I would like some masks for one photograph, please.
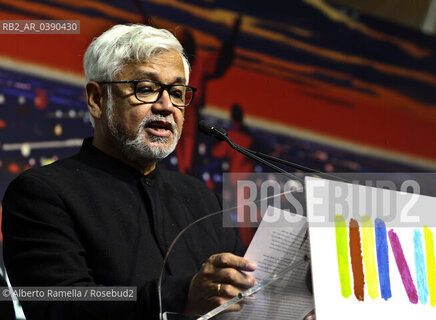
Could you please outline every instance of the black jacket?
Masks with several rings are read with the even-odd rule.
[[[172,241],[180,230],[198,218],[221,209],[220,201],[202,182],[192,177],[158,168],[146,176],[95,148],[92,144],[92,139],[86,139],[80,153],[72,157],[41,168],[28,170],[10,184],[3,201],[3,216],[4,258],[7,270],[13,286],[135,286],[138,290],[138,302],[23,302],[23,308],[28,319],[156,319],[158,312],[156,285],[164,255]],[[176,244],[169,258],[163,290],[164,311],[183,311],[185,304],[190,280],[205,260],[214,253],[227,252],[242,253],[233,229],[222,228],[221,216],[217,215],[198,224],[188,230]]]

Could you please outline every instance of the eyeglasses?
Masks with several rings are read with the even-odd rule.
[[[153,103],[159,100],[162,95],[165,89],[168,93],[171,101],[174,106],[179,107],[185,107],[190,105],[193,100],[195,92],[197,88],[189,86],[178,84],[172,84],[168,85],[164,84],[151,80],[122,80],[118,81],[108,81],[96,82],[100,84],[125,83],[134,83],[134,93],[136,98],[140,101],[146,103]]]

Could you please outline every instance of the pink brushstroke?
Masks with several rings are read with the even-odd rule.
[[[388,233],[391,246],[397,266],[401,276],[404,287],[408,296],[410,302],[414,304],[418,304],[418,296],[417,291],[415,286],[406,260],[404,255],[400,241],[396,233],[392,229]]]

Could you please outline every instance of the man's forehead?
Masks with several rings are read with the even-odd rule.
[[[169,81],[172,83],[185,83],[186,79],[185,78],[184,66],[181,56],[176,52],[165,52],[153,56],[142,62],[134,62],[126,63],[123,67],[121,73],[122,76],[127,76],[135,80],[148,79],[158,81]]]
[[[143,79],[158,81],[163,81],[161,80],[163,76],[161,73],[154,71],[150,71],[137,69],[132,75],[137,80],[145,80]],[[172,83],[185,83],[186,80],[183,74],[179,75],[175,75],[170,79]],[[168,79],[169,78],[167,73],[166,75]]]

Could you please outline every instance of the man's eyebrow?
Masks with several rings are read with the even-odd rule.
[[[145,80],[145,79],[149,80],[153,80],[159,82],[159,74],[154,72],[139,71],[134,74],[135,78],[135,80]],[[177,77],[170,83],[173,84],[178,83],[183,84],[187,83],[185,77]]]

